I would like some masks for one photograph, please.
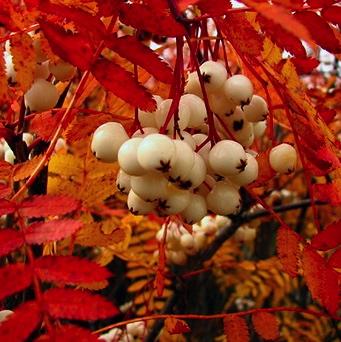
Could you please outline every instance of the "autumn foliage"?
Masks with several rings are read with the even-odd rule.
[[[200,341],[338,341],[340,328],[341,213],[340,106],[341,7],[337,0],[241,0],[238,7],[230,0],[148,0],[138,1],[108,0],[0,0],[0,292],[1,310],[13,310],[5,320],[0,314],[0,341],[183,341],[187,340]],[[239,190],[242,200],[240,212],[223,219],[213,215],[205,221],[209,227],[197,252],[190,255],[186,263],[171,263],[166,238],[172,224],[195,236],[195,227],[184,222],[180,214],[162,218],[155,213],[144,216],[132,216],[126,205],[126,197],[115,185],[119,168],[117,163],[105,163],[95,158],[90,148],[92,135],[98,126],[110,121],[119,122],[130,136],[140,129],[139,111],[154,112],[158,105],[153,95],[174,99],[169,113],[175,116],[190,72],[198,72],[199,79],[204,83],[199,67],[206,60],[221,61],[230,76],[241,73],[251,80],[256,93],[265,99],[269,109],[265,134],[247,147],[255,152],[259,170],[257,180]],[[43,78],[54,86],[58,99],[52,109],[31,111],[25,97],[37,78]],[[269,161],[270,149],[284,142],[295,147],[299,159],[296,170],[289,174],[277,174]],[[202,96],[207,110],[208,142],[213,145],[219,141],[217,116],[211,110],[208,96],[203,88]],[[59,62],[67,65],[71,77],[64,78],[51,71]],[[200,128],[187,128],[189,134],[200,132]],[[43,69],[49,70],[46,77],[42,77]]]

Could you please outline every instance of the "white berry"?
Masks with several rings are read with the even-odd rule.
[[[190,194],[188,191],[179,189],[174,186],[169,186],[167,191],[167,195],[166,199],[159,202],[159,207],[158,205],[159,210],[162,215],[171,215],[179,213],[185,209],[188,205],[190,200]]]
[[[268,114],[268,108],[267,103],[262,97],[257,95],[253,95],[250,104],[243,107],[243,110],[245,114],[247,120],[251,122],[258,122],[266,119],[266,118]]]
[[[131,183],[130,185],[131,179],[131,177],[127,174],[121,169],[120,169],[117,176],[116,181],[116,185],[120,192],[128,194],[131,188]]]
[[[205,162],[201,156],[197,153],[194,153],[194,162],[193,166],[190,171],[189,174],[180,181],[180,187],[184,189],[196,188],[197,187],[205,180],[207,169]]]
[[[137,176],[143,175],[146,171],[140,164],[137,159],[137,151],[138,147],[143,140],[144,139],[140,137],[135,137],[137,138],[132,138],[124,142],[121,146],[118,152],[118,160],[119,164],[123,171],[129,175]]]
[[[260,121],[256,123],[253,124],[253,128],[255,137],[258,138],[263,136],[265,132],[267,127],[267,123],[265,119],[264,121]]]
[[[135,194],[133,190],[130,190],[128,195],[127,202],[128,209],[135,215],[145,215],[151,212],[155,209],[155,207],[154,203],[145,201],[136,194]]]
[[[251,100],[253,93],[253,86],[250,80],[246,76],[242,75],[234,75],[226,80],[224,84],[224,89],[226,97],[237,105],[244,105],[248,104]]]
[[[190,112],[190,116],[188,124],[188,127],[195,128],[199,127],[204,123],[207,116],[207,114],[205,104],[203,100],[199,97],[193,94],[186,94],[182,96],[181,95],[180,103],[185,103],[188,107]]]
[[[227,72],[225,66],[218,62],[212,61],[208,61],[203,63],[200,67],[200,71],[201,71],[205,86],[205,88],[208,92],[212,93],[220,89],[223,85],[226,80],[227,76]]]
[[[194,224],[192,223],[199,222],[206,214],[207,216],[207,207],[206,202],[204,197],[198,194],[191,194],[188,206],[183,210],[181,214],[185,222],[189,224]]]
[[[271,149],[269,156],[270,165],[276,172],[281,173],[290,173],[295,169],[297,161],[297,154],[295,148],[288,144],[283,143]]]
[[[258,175],[258,163],[256,159],[250,154],[246,152],[247,160],[247,164],[244,170],[237,175],[229,177],[230,180],[234,183],[240,186],[243,186],[251,183],[257,179]]]

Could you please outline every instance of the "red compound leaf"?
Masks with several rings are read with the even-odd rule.
[[[341,27],[341,7],[339,6],[331,6],[322,9],[321,14],[324,19],[334,24],[340,25]]]
[[[54,288],[56,289],[51,289],[44,293],[43,298],[45,304],[48,312],[53,318],[61,318],[85,320],[94,320],[103,319],[115,316],[119,313],[118,309],[110,302],[98,295],[94,295],[84,291],[67,289]]]
[[[257,312],[252,315],[252,322],[254,327],[256,331],[260,336],[266,340],[275,340],[279,338],[279,327],[278,322],[276,316],[270,313],[266,312]]]
[[[341,248],[340,248],[332,254],[328,260],[328,265],[329,267],[341,269]]]
[[[0,257],[4,256],[21,247],[24,243],[25,242],[22,234],[19,232],[13,229],[6,228],[0,230]]]
[[[320,64],[320,63],[317,59],[313,58],[305,58],[293,57],[295,58],[291,58],[291,60],[295,66],[296,70],[299,75],[306,74],[308,74]]]
[[[33,196],[23,201],[19,210],[20,215],[27,217],[45,217],[50,216],[63,215],[71,212],[79,208],[79,201],[73,198],[68,196],[48,195],[43,195],[41,196]]]
[[[325,229],[314,236],[311,242],[312,247],[318,250],[326,251],[337,247],[341,244],[341,220],[339,220],[328,225]]]
[[[27,227],[24,233],[25,235],[25,241],[30,244],[40,244],[60,240],[70,236],[76,232],[83,224],[79,221],[68,219],[62,220],[54,220],[46,222],[38,222],[34,223]]]
[[[33,277],[32,269],[28,266],[21,263],[16,263],[18,264],[13,264],[5,266],[0,269],[0,301],[8,296],[25,289],[31,285]]]
[[[244,318],[233,315],[228,315],[230,316],[225,317],[223,322],[224,324],[224,332],[226,336],[228,342],[247,342],[250,340],[248,328],[246,322]]]
[[[39,306],[37,302],[30,301],[23,304],[17,308],[11,316],[4,322],[0,325],[0,341],[7,342],[19,342],[26,341],[32,332],[38,327],[41,322],[42,318],[42,314]]]
[[[9,201],[4,199],[0,199],[0,216],[8,214],[14,213],[16,209],[16,204]]]
[[[188,325],[185,321],[179,319],[171,318],[173,317],[168,317],[167,319],[166,317],[164,324],[167,330],[171,335],[176,334],[181,334],[190,332],[190,329]]]
[[[35,272],[42,281],[55,282],[65,284],[75,284],[99,282],[103,281],[109,278],[111,274],[107,269],[91,261],[73,256],[43,256],[35,261],[34,266]]]

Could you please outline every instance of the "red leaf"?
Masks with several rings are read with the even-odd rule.
[[[9,196],[12,192],[11,188],[5,184],[0,184],[0,198],[3,198]]]
[[[314,12],[305,10],[305,11],[296,12],[295,16],[309,31],[312,37],[318,45],[319,45],[324,49],[332,53],[341,53],[341,46],[332,29],[329,25],[324,19]]]
[[[31,285],[32,279],[32,271],[30,267],[26,265],[21,263],[16,263],[18,264],[13,264],[0,268],[0,300],[2,300],[8,296],[25,289]]]
[[[322,17],[328,21],[334,24],[337,24],[341,26],[341,7],[339,6],[332,6],[324,8],[323,8],[321,12]]]
[[[252,315],[252,322],[254,327],[256,331],[260,336],[266,340],[275,340],[279,338],[279,328],[277,318],[273,314],[266,312],[257,312]]]
[[[121,4],[121,0],[98,0],[96,1],[98,4],[98,14],[101,16],[107,17],[112,16],[116,17],[118,12],[119,6]]]
[[[307,4],[311,7],[314,8],[319,8],[328,6],[336,2],[338,2],[338,0],[307,0]]]
[[[9,201],[4,199],[0,199],[0,216],[7,214],[11,214],[11,213],[15,212],[16,208],[15,204]]]
[[[314,250],[309,246],[304,247],[302,263],[304,275],[306,282],[313,299],[319,301],[332,315],[337,313],[339,302],[339,297],[338,274],[332,269],[327,266],[324,259]]]
[[[269,160],[269,154],[271,150],[271,148],[269,148],[269,149],[258,154],[256,158],[257,161],[259,166],[259,172],[257,180],[252,184],[252,187],[256,187],[262,185],[266,182],[267,182],[271,179],[276,175],[276,172],[271,168]]]
[[[94,50],[89,41],[85,35],[80,33],[73,33],[67,32],[62,28],[55,24],[41,20],[40,19],[39,24],[53,51],[56,54],[64,60],[74,65],[83,71],[89,69],[93,58]]]
[[[300,252],[299,246],[300,240],[300,236],[290,228],[286,226],[281,226],[277,233],[277,239],[276,243],[278,255],[284,270],[286,272],[293,277],[297,276],[298,272],[298,260]]]
[[[204,14],[208,14],[212,16],[219,16],[226,13],[228,11],[227,10],[231,8],[231,4],[229,0],[216,0],[214,1],[200,0],[197,5],[202,13]]]
[[[329,203],[332,205],[337,206],[341,205],[341,181],[337,182],[336,180],[334,183],[328,184],[314,184],[313,186],[315,195],[317,200],[319,200],[323,202]]]
[[[4,322],[0,326],[0,341],[7,342],[18,342],[27,341],[31,333],[37,328],[40,323],[42,319],[42,315],[39,307],[37,303],[32,301],[29,301],[19,306],[9,318]]]
[[[250,340],[248,328],[245,319],[241,317],[233,315],[227,315],[229,316],[225,317],[223,321],[224,325],[224,332],[226,336],[227,340],[227,342],[247,342]]]
[[[169,65],[160,59],[158,55],[155,52],[132,36],[127,35],[117,39],[112,39],[108,40],[108,47],[116,52],[123,57],[127,59],[133,63],[140,66],[146,70],[157,79],[165,83],[171,83],[173,78],[172,71]]]
[[[74,341],[81,342],[99,342],[98,338],[90,331],[75,325],[64,325],[55,329],[51,335],[45,335],[40,337],[39,341],[44,342],[76,342]]]
[[[177,6],[179,11],[182,12],[186,10],[188,6],[194,5],[199,2],[201,1],[197,0],[177,0]]]
[[[165,319],[164,324],[167,330],[171,335],[176,334],[180,334],[187,333],[191,331],[188,325],[185,321],[178,319],[170,317],[169,317]]]
[[[311,242],[312,247],[318,250],[326,251],[337,247],[341,244],[341,220],[339,220],[328,225],[325,229],[314,236]]]
[[[21,247],[24,243],[24,239],[21,233],[13,229],[1,229],[0,232],[0,257],[4,256],[17,249]]]
[[[331,123],[334,119],[337,113],[335,109],[329,109],[323,106],[319,106],[317,107],[319,116],[322,118],[327,125]]]
[[[107,269],[91,261],[73,256],[43,256],[35,261],[34,268],[36,273],[40,279],[44,281],[61,283],[66,284],[71,284],[90,283],[103,281],[110,277],[111,274],[107,271]]]
[[[132,3],[130,4],[126,3],[122,4],[120,12],[120,20],[127,25],[133,26],[135,28],[146,31],[169,37],[181,36],[185,34],[184,27],[175,20],[172,16],[169,9],[164,0],[158,0],[159,4],[154,5],[143,3],[144,4]]]
[[[311,73],[313,69],[315,69],[320,63],[317,59],[313,58],[305,58],[293,57],[295,58],[291,58],[291,60],[295,66],[296,70],[299,75]]]
[[[94,295],[84,291],[67,289],[54,288],[56,289],[51,289],[44,293],[44,300],[48,313],[54,318],[61,318],[85,320],[94,320],[103,319],[115,316],[119,313],[118,309],[110,302],[98,295]]]
[[[263,48],[263,43],[261,38],[257,31],[251,25],[243,13],[228,13],[226,16],[226,20],[219,20],[219,26],[223,33],[235,48],[239,51],[246,54],[246,55],[259,56]]]
[[[25,229],[25,241],[29,244],[40,244],[48,242],[57,241],[65,238],[70,236],[76,232],[77,230],[81,228],[82,224],[80,221],[73,220],[69,219],[65,219],[61,220],[54,220],[46,222],[37,222],[32,224]]]
[[[79,207],[79,201],[73,198],[68,196],[48,195],[43,195],[39,196],[33,196],[23,201],[19,210],[20,215],[27,217],[44,217],[51,216],[62,215],[66,214],[75,210]]]
[[[328,260],[328,266],[334,268],[341,268],[341,248],[340,248],[332,254]]]
[[[152,111],[156,109],[156,104],[150,93],[141,85],[137,82],[132,73],[127,71],[115,63],[105,59],[101,59],[96,61],[91,70],[96,79],[108,90],[128,103],[145,111]]]

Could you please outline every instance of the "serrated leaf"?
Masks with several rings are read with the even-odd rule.
[[[30,88],[33,83],[36,63],[36,59],[35,52],[33,46],[33,41],[30,35],[26,33],[20,35],[14,35],[11,39],[11,47],[10,49],[13,60],[14,67],[15,73],[15,78],[19,85],[21,90],[25,92]]]
[[[81,70],[84,71],[89,69],[93,58],[94,50],[89,41],[85,35],[80,33],[73,33],[67,32],[61,27],[55,24],[46,21],[40,20],[39,24],[53,51],[56,54],[64,60],[72,64],[77,67]]]
[[[119,55],[140,66],[146,70],[157,79],[165,83],[171,83],[173,78],[172,71],[170,67],[166,62],[161,60],[160,58],[155,52],[132,36],[127,35],[116,39],[111,39],[107,41],[107,46],[111,49],[118,53]]]
[[[109,278],[111,274],[107,269],[94,262],[74,256],[43,256],[36,260],[34,264],[34,269],[39,278],[43,281],[55,282],[65,284],[73,284],[90,283],[103,281]]]
[[[79,221],[68,219],[64,219],[62,220],[55,220],[44,222],[37,222],[32,224],[25,229],[24,233],[25,237],[25,241],[30,244],[40,244],[60,240],[70,236],[80,229],[83,224]]]
[[[321,12],[322,17],[326,20],[334,24],[340,25],[341,27],[341,7],[339,6],[328,6],[330,7],[323,8]]]
[[[277,233],[277,239],[276,243],[277,251],[278,255],[284,270],[286,272],[293,277],[297,276],[298,272],[298,263],[300,251],[299,245],[300,241],[300,236],[290,228],[286,226],[281,226]]]
[[[224,332],[228,342],[246,342],[250,341],[248,328],[246,322],[244,318],[233,315],[227,315],[229,316],[225,317],[223,321],[224,325]]]
[[[311,242],[312,247],[318,250],[326,251],[337,247],[341,244],[341,220],[332,223],[327,226],[324,230],[319,232],[318,234],[314,236]]]
[[[4,198],[8,196],[12,193],[12,190],[8,185],[4,184],[0,184],[0,199]]]
[[[74,198],[67,196],[45,195],[39,196],[33,196],[23,201],[19,210],[20,215],[27,217],[43,217],[60,215],[64,215],[75,210],[79,207],[79,201]]]
[[[130,104],[143,110],[148,111],[153,111],[156,107],[156,103],[151,94],[141,85],[137,81],[134,77],[133,74],[127,71],[115,63],[105,59],[99,59],[94,64],[91,70],[96,79],[100,82],[103,87]]]
[[[21,263],[16,263],[18,264],[13,264],[0,268],[0,300],[2,300],[8,296],[25,289],[31,285],[33,278],[32,269],[28,266]]]
[[[321,184],[314,184],[313,186],[316,199],[335,206],[340,206],[341,204],[341,180],[338,179],[333,182],[335,183]]]
[[[257,312],[253,314],[252,315],[252,322],[254,327],[256,331],[260,336],[266,340],[275,340],[279,338],[279,327],[278,322],[276,316],[270,313],[266,312]]]
[[[0,341],[7,342],[19,342],[26,341],[31,333],[37,328],[40,323],[42,319],[42,314],[39,306],[37,302],[29,301],[19,306],[9,318],[4,322],[0,326]]]
[[[331,268],[327,266],[322,256],[309,246],[306,246],[303,251],[302,267],[303,267],[304,278],[311,293],[313,299],[318,301],[332,314],[336,314],[339,307],[339,297],[338,274]]]
[[[306,74],[308,74],[314,70],[320,63],[318,60],[312,57],[310,58],[303,58],[295,57],[290,59],[295,66],[296,70],[299,75]]]
[[[37,156],[23,163],[16,164],[14,168],[13,180],[15,181],[19,181],[29,177],[40,162],[42,160],[43,156]]]
[[[13,229],[6,228],[0,230],[0,257],[4,256],[19,248],[24,244],[24,240],[23,235],[19,232]]]
[[[182,334],[190,332],[190,329],[187,323],[183,320],[178,319],[171,317],[167,317],[164,322],[165,327],[167,330],[171,335],[176,334]]]
[[[84,291],[78,290],[54,288],[56,289],[51,289],[45,292],[43,296],[48,313],[54,318],[61,318],[85,320],[94,320],[103,319],[115,316],[119,313],[118,309],[110,302],[98,295],[94,295]]]

